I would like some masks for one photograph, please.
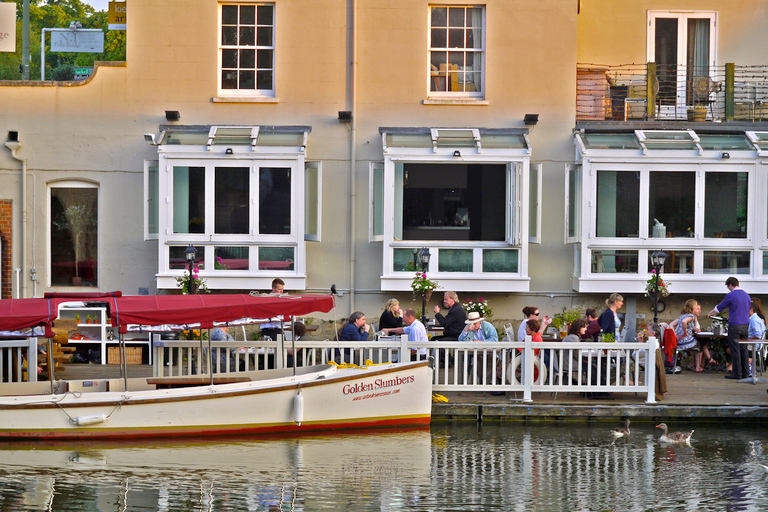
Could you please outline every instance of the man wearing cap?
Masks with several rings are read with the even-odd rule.
[[[403,320],[406,326],[395,328],[385,328],[381,330],[387,335],[392,334],[408,334],[408,341],[415,342],[429,342],[426,330],[423,324],[417,319],[417,315],[413,309],[406,309],[403,313]],[[411,360],[423,360],[427,358],[427,350],[425,346],[421,348],[411,350]]]
[[[490,323],[485,321],[485,318],[480,316],[480,312],[469,312],[468,318],[465,322],[466,326],[457,339],[460,341],[498,341],[498,333],[494,326]]]

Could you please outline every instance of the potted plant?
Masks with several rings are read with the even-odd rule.
[[[86,318],[86,324],[91,324],[92,320],[90,315],[87,315]]]
[[[487,319],[491,318],[493,314],[492,310],[488,304],[487,300],[481,297],[475,300],[471,299],[467,299],[464,305],[464,309],[467,314],[471,312],[477,312],[483,317]]]
[[[60,220],[53,223],[57,228],[63,231],[69,230],[72,237],[75,261],[74,262],[74,275],[71,282],[76,286],[82,284],[82,278],[79,274],[79,266],[81,247],[83,240],[83,236],[87,234],[87,230],[96,225],[96,218],[88,207],[81,205],[71,205],[65,209]]]
[[[414,296],[415,297],[418,293],[427,301],[429,300],[433,291],[438,288],[438,283],[429,279],[428,278],[426,273],[422,272],[416,272],[411,284]]]
[[[75,313],[74,317],[78,325],[79,323],[80,325],[80,320],[81,318],[79,314],[77,313]]]
[[[584,312],[580,306],[579,307],[567,308],[563,306],[562,312],[553,315],[553,326],[557,327],[563,337],[566,334],[569,327],[575,320],[584,316]]]

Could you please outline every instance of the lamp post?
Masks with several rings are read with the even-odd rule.
[[[658,312],[659,292],[660,270],[663,266],[666,258],[666,253],[662,250],[655,251],[650,255],[650,259],[654,272],[655,279],[654,283],[655,283],[653,295],[653,303],[654,323],[658,324]]]
[[[414,262],[418,261],[421,267],[422,272],[426,273],[428,268],[431,255],[428,248],[424,247],[418,250],[414,250]],[[427,324],[426,305],[427,298],[426,296],[426,292],[422,292],[422,311],[421,322],[425,325]]]
[[[185,251],[185,256],[188,263],[189,269],[188,295],[194,294],[193,287],[193,267],[196,256],[196,251],[193,245],[190,244]]]

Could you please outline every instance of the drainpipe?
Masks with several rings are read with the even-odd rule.
[[[356,107],[356,50],[357,20],[357,0],[350,0],[349,9],[350,27],[348,31],[348,47],[350,92],[349,100],[352,117],[350,131],[350,173],[349,184],[350,188],[349,213],[350,220],[349,224],[350,262],[349,268],[350,298],[350,305],[351,311],[356,311],[356,281],[355,277],[356,269],[356,246],[355,242],[356,222]]]
[[[21,264],[20,268],[22,277],[24,274],[24,268],[26,263],[27,231],[27,217],[26,194],[27,161],[17,156],[16,152],[20,149],[22,145],[18,140],[18,132],[10,131],[8,134],[9,139],[5,144],[7,148],[11,151],[11,156],[16,160],[22,162],[22,169],[21,182],[22,190],[21,199],[22,221],[21,246]],[[23,279],[21,287],[21,297],[26,297],[26,279]]]

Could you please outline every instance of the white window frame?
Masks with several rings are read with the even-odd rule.
[[[52,268],[51,227],[51,210],[52,190],[58,188],[81,188],[96,189],[97,193],[97,201],[98,215],[96,220],[97,240],[97,260],[99,267],[99,271],[97,272],[96,287],[98,288],[102,278],[100,270],[102,258],[102,242],[101,238],[102,206],[101,188],[98,183],[82,180],[63,180],[59,181],[52,181],[47,184],[47,194],[46,209],[48,222],[46,224],[46,246],[47,250],[46,258],[49,270]],[[52,276],[50,270],[47,274],[47,286],[52,288]]]
[[[427,74],[427,94],[428,98],[437,99],[457,99],[462,98],[476,100],[482,100],[485,96],[485,86],[487,70],[486,67],[486,42],[487,36],[486,19],[487,7],[484,5],[468,5],[434,4],[428,6],[428,15],[427,40],[426,44],[427,50],[427,57],[426,66],[429,71]],[[448,8],[464,7],[465,8],[478,8],[482,9],[482,46],[477,49],[441,47],[431,47],[431,37],[432,9],[441,7]],[[431,55],[433,51],[463,52],[463,54],[472,53],[476,54],[475,59],[480,59],[480,84],[481,86],[479,91],[431,91],[431,82],[434,78],[431,61]]]
[[[529,167],[529,210],[529,244],[541,244],[541,237],[542,229],[541,225],[542,219],[542,201],[543,167],[541,163],[531,163]]]
[[[144,240],[158,240],[158,232],[151,232],[150,229],[150,220],[152,205],[153,201],[156,206],[157,210],[155,214],[158,224],[158,230],[159,232],[159,209],[160,209],[158,188],[159,186],[159,160],[144,160],[144,209],[143,213],[144,219]],[[156,175],[156,183],[154,183],[155,189],[152,191],[152,182],[151,175],[153,168]]]
[[[218,95],[222,97],[245,98],[252,97],[275,98],[276,92],[276,64],[277,60],[276,51],[276,21],[277,17],[276,12],[277,8],[276,3],[240,2],[234,1],[219,4],[218,13],[218,23],[217,44],[218,48],[217,63],[217,83]],[[224,45],[222,39],[223,16],[222,11],[223,7],[232,5],[241,6],[254,6],[257,10],[259,5],[271,5],[273,10],[272,31],[272,44],[269,46],[258,46],[254,40],[254,46]],[[258,68],[254,67],[254,89],[224,89],[222,85],[222,72],[223,60],[222,55],[224,49],[252,49],[258,53],[258,50],[271,50],[273,55],[272,64],[272,89],[258,89],[258,83],[257,72]],[[254,38],[257,39],[257,34],[254,34]]]
[[[677,108],[681,109],[691,105],[686,105],[686,88],[678,84],[686,84],[686,70],[687,34],[687,20],[692,19],[710,19],[709,64],[710,76],[714,81],[717,77],[716,73],[717,57],[717,11],[680,11],[648,10],[647,15],[647,51],[646,62],[655,62],[655,43],[656,21],[660,18],[674,18],[678,20],[677,60],[678,64],[677,86]]]
[[[305,172],[304,181],[305,187],[304,204],[305,228],[304,241],[320,242],[322,233],[322,163],[318,161],[305,162]],[[316,229],[314,233],[309,233],[312,215],[315,219]],[[311,172],[315,172],[315,180],[311,179]],[[314,208],[312,206],[314,198]]]
[[[384,240],[384,224],[386,224],[384,216],[384,162],[369,162],[369,242],[380,242]],[[376,220],[380,216],[382,219],[380,231],[377,226]],[[380,185],[381,190],[378,190],[377,184]]]
[[[581,225],[580,221],[582,217],[582,176],[583,172],[580,164],[569,163],[565,165],[565,190],[564,213],[564,244],[571,244],[578,243],[581,238]],[[575,175],[573,181],[575,190],[571,190],[571,175]],[[570,228],[572,222],[574,226],[574,235],[570,236]],[[573,209],[575,218],[571,219],[571,207],[573,201]]]

